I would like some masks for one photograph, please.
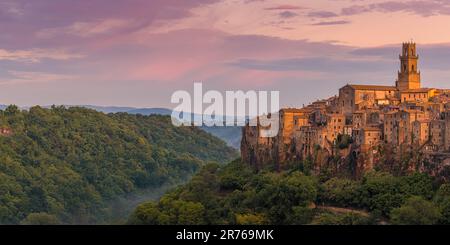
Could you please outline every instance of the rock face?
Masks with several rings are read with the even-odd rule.
[[[242,161],[251,165],[258,169],[266,165],[278,163],[280,158],[278,154],[278,143],[277,138],[264,138],[260,137],[260,128],[256,127],[245,126],[243,129],[241,143],[241,155]]]
[[[333,176],[339,175],[343,175],[354,178],[359,178],[366,172],[376,168],[377,169],[390,172],[396,174],[405,174],[417,171],[427,173],[433,176],[437,176],[444,181],[450,181],[450,153],[446,152],[433,152],[425,151],[423,146],[421,149],[411,145],[403,145],[400,147],[392,147],[392,145],[382,142],[375,147],[359,145],[355,142],[340,147],[336,142],[324,148],[317,145],[310,151],[305,149],[305,145],[298,141],[292,139],[291,143],[283,143],[283,139],[282,134],[272,138],[263,138],[259,137],[259,128],[247,126],[242,129],[241,154],[242,162],[250,165],[257,169],[261,169],[269,166],[278,170],[292,166],[294,164],[308,165],[312,174],[318,175],[325,172]]]

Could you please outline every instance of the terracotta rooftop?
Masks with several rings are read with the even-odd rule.
[[[421,123],[428,123],[432,121],[431,119],[417,119],[419,120],[415,120]]]
[[[377,127],[364,127],[364,129],[363,127],[364,131],[381,131],[381,128]]]
[[[432,88],[421,88],[417,89],[410,89],[401,91],[401,93],[405,93],[403,92],[410,93],[421,93],[430,91],[431,90],[435,90]]]
[[[349,86],[356,90],[387,90],[385,91],[392,90],[396,90],[398,89],[394,86],[390,86],[374,85],[363,85],[350,84],[346,85]]]
[[[389,115],[397,113],[399,111],[389,111],[384,114],[387,114]]]
[[[283,108],[279,111],[288,112],[304,112],[304,109],[302,108]]]

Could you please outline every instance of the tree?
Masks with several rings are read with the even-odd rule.
[[[306,176],[300,172],[296,171],[284,177],[278,182],[273,185],[268,187],[265,191],[267,194],[267,202],[265,206],[270,207],[268,211],[268,216],[270,221],[275,224],[284,224],[289,223],[290,217],[293,213],[293,207],[299,206],[300,207],[306,207],[317,198],[317,183],[314,177]]]
[[[346,134],[338,134],[335,144],[339,149],[344,149],[348,148],[349,145],[353,143],[352,137]]]
[[[360,205],[367,208],[372,211],[378,211],[385,216],[389,215],[390,211],[394,208],[400,207],[404,201],[405,195],[400,192],[400,184],[399,179],[395,177],[390,174],[383,172],[367,172],[363,178],[361,186],[359,189],[358,201]]]
[[[332,178],[324,183],[320,186],[319,199],[322,201],[341,206],[351,206],[358,203],[354,200],[358,194],[359,183],[350,179],[346,179]]]
[[[267,221],[265,216],[263,215],[265,214],[256,214],[248,213],[246,214],[236,214],[236,223],[239,225],[262,225],[266,224]]]
[[[415,196],[408,199],[405,204],[398,208],[396,208],[391,211],[391,220],[393,224],[402,225],[429,225],[436,224],[441,217],[440,209],[433,203],[422,198],[422,197]]]
[[[205,209],[201,203],[192,202],[178,201],[175,203],[178,215],[178,222],[177,220],[178,225],[201,225],[205,224],[205,218],[204,220],[205,213]]]
[[[160,219],[161,213],[157,206],[158,205],[153,202],[147,202],[139,205],[134,211],[131,215],[128,221],[128,224],[139,225],[157,225],[161,224],[161,220]]]
[[[22,225],[56,225],[60,224],[60,222],[56,216],[51,214],[40,212],[42,213],[31,213],[22,221],[21,222]]]
[[[442,216],[439,222],[440,224],[449,225],[450,223],[450,184],[442,184],[437,191],[433,200],[440,207]]]
[[[434,199],[435,202],[439,204],[444,202],[448,199],[450,199],[450,184],[442,184],[436,192]]]
[[[301,206],[296,206],[292,207],[292,212],[288,217],[288,223],[292,225],[300,225],[309,224],[314,216],[314,211],[312,208]]]
[[[13,105],[9,105],[5,110],[5,114],[9,116],[14,115],[18,113],[20,113],[20,111],[18,107],[19,106]]]
[[[445,200],[439,203],[439,205],[441,212],[441,217],[439,221],[439,224],[448,225],[450,225],[450,199],[445,199]]]
[[[365,225],[370,224],[370,218],[359,215],[355,213],[347,213],[343,214],[333,213],[324,212],[319,214],[312,220],[311,224],[316,225]]]
[[[426,199],[431,199],[434,193],[432,179],[429,175],[422,173],[414,173],[414,174],[407,176],[400,177],[400,190],[401,192],[407,194],[405,195],[417,196],[421,196],[425,198]]]

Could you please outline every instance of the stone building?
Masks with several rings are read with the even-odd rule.
[[[417,120],[413,122],[413,143],[417,145],[421,146],[428,142],[429,140],[430,130],[430,126],[431,120],[427,119],[423,119],[421,120]]]

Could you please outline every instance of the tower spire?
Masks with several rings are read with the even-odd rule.
[[[420,80],[420,72],[418,69],[418,59],[419,57],[416,52],[416,45],[411,38],[411,42],[403,43],[402,48],[402,52],[399,57],[400,61],[400,70],[398,73],[398,79],[396,83],[397,88],[400,90],[417,89],[421,87]]]

